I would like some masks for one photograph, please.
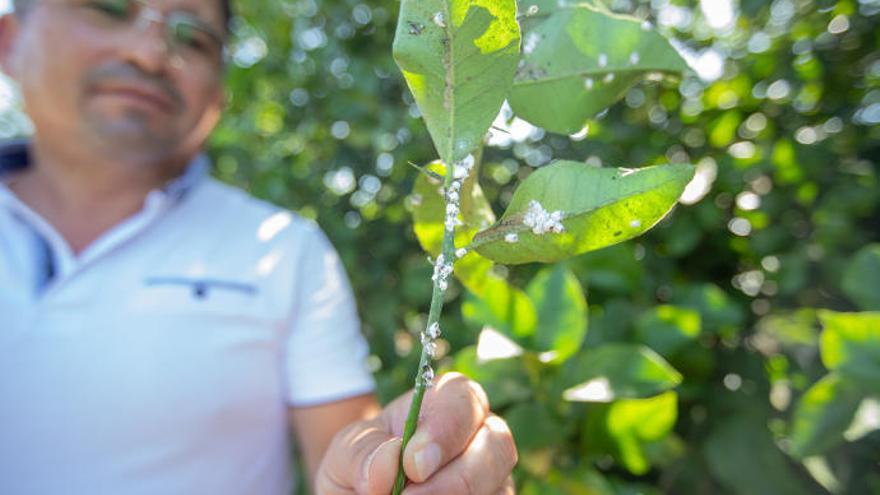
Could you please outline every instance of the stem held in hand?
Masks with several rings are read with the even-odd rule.
[[[460,209],[459,201],[462,184],[474,166],[474,157],[470,155],[451,167],[447,167],[444,185],[446,208],[446,218],[441,253],[434,262],[433,285],[432,299],[425,331],[421,335],[422,348],[412,401],[406,420],[403,434],[398,473],[392,495],[399,495],[405,486],[406,478],[403,468],[403,454],[417,427],[421,406],[426,390],[433,385],[434,373],[431,364],[436,346],[435,341],[440,335],[439,321],[443,305],[443,297],[448,285],[448,279],[452,274],[454,262],[458,258],[454,241],[454,235]]]

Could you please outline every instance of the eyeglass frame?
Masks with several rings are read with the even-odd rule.
[[[142,32],[153,23],[161,24],[163,29],[163,40],[167,51],[182,61],[183,57],[180,53],[182,42],[175,40],[175,34],[171,26],[174,19],[183,16],[189,25],[208,36],[216,46],[218,54],[217,61],[218,66],[224,66],[228,56],[226,42],[229,32],[225,29],[219,30],[193,13],[182,10],[176,10],[164,13],[145,0],[124,0],[129,9],[131,4],[135,4],[137,9],[134,15],[128,13],[125,18],[112,19],[113,13],[103,12],[108,18],[121,23],[128,23],[135,29]],[[97,0],[77,0],[75,1],[50,2],[54,5],[70,8],[85,8],[90,6],[95,7],[110,2]]]

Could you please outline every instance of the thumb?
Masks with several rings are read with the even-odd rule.
[[[367,421],[352,424],[335,437],[326,454],[320,468],[316,485],[318,494],[331,493],[352,493],[358,495],[386,495],[391,492],[397,475],[401,443],[401,438],[393,436],[383,430],[378,422]]]

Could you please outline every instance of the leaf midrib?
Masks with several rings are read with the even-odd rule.
[[[444,76],[444,102],[448,104],[449,124],[447,134],[447,151],[446,156],[449,161],[453,161],[455,127],[456,123],[456,114],[454,84],[455,75],[454,66],[454,50],[455,40],[452,32],[454,24],[451,9],[451,2],[456,0],[443,0],[445,24],[444,30],[446,34],[447,38],[446,48],[444,56],[444,65],[446,69]],[[448,173],[451,174],[451,163],[446,164]],[[462,26],[466,22],[467,16],[466,11]]]
[[[573,78],[596,77],[610,73],[621,74],[625,74],[643,72],[647,73],[654,72],[660,72],[670,74],[674,74],[680,72],[679,70],[666,68],[666,69],[632,67],[630,68],[607,70],[609,69],[598,70],[592,69],[555,76],[514,81],[514,86],[526,86],[536,84],[550,83]]]

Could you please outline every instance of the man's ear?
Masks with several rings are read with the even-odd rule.
[[[16,68],[14,62],[14,52],[19,30],[19,18],[13,13],[8,13],[0,16],[0,69],[5,74],[15,79],[16,77]]]

